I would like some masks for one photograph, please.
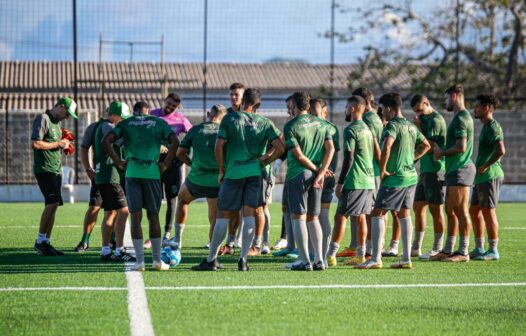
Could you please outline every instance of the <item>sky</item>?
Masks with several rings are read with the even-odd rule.
[[[330,63],[330,40],[322,36],[331,28],[331,0],[208,0],[208,27],[207,62],[250,63],[261,63],[276,59],[321,64]],[[164,39],[165,62],[202,62],[204,53],[204,0],[77,0],[78,34],[78,57],[80,61],[97,61],[99,57],[99,37],[103,38],[102,61],[126,61],[159,62],[161,58],[160,40]],[[73,60],[72,46],[72,0],[0,0],[0,60]],[[363,47],[371,41],[383,37],[378,35],[359,39],[349,43],[335,43],[335,63],[354,63],[364,54]],[[366,8],[373,3],[377,4],[383,1],[339,0],[335,18],[335,27],[338,32],[360,24],[351,13],[341,13],[339,9],[351,6]],[[431,13],[439,2],[428,0],[414,0],[416,9],[424,13]],[[389,34],[398,34],[402,38],[407,38],[407,33],[385,32]],[[135,43],[115,44],[115,41]],[[136,42],[156,42],[151,44],[142,44]]]

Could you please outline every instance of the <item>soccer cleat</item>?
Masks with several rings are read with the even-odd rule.
[[[284,257],[291,253],[293,253],[294,250],[292,250],[288,248],[284,248],[280,250],[272,253],[273,256],[280,257]]]
[[[484,248],[476,247],[478,248],[473,249],[469,254],[470,258],[473,259],[478,258],[476,257],[483,256],[485,253]],[[482,259],[477,259],[480,260]]]
[[[382,257],[397,257],[398,255],[398,249],[391,247],[388,248],[388,249],[382,252]]]
[[[209,242],[203,246],[203,248],[208,250],[210,247],[210,242]]]
[[[320,262],[314,263],[313,262],[312,267],[313,271],[321,271],[325,270],[325,266],[323,262],[322,261],[318,261]]]
[[[392,264],[391,264],[390,268],[393,269],[412,269],[412,265],[411,261],[399,261],[399,262]]]
[[[48,241],[49,246],[49,248],[55,256],[61,256],[65,254],[62,251],[58,250],[56,250]]]
[[[299,257],[298,252],[298,251],[299,250],[295,249],[290,252],[290,253],[286,255],[286,258],[293,259],[297,259]]]
[[[138,263],[136,262],[135,264],[130,267],[131,272],[132,271],[136,271],[143,272],[145,271],[145,266],[144,262]]]
[[[431,256],[429,260],[432,261],[442,261],[447,258],[448,258],[453,254],[451,253],[446,253],[442,251],[432,256]]]
[[[39,255],[46,256],[56,256],[56,255],[52,249],[50,248],[51,246],[48,241],[44,241],[41,243],[37,243],[35,240],[34,249]]]
[[[172,246],[172,244],[174,244],[169,238],[165,237],[162,240],[162,247],[168,246]]]
[[[279,250],[287,247],[287,240],[285,239],[279,239],[271,248],[271,250]]]
[[[241,258],[240,258],[238,262],[238,271],[249,271],[249,269],[250,269],[246,260],[247,259]]]
[[[352,257],[356,256],[356,249],[352,248],[346,247],[343,251],[336,254],[336,257]]]
[[[441,251],[431,250],[419,256],[420,261],[421,260],[425,260],[429,261],[431,257],[436,256]]]
[[[329,267],[333,267],[337,265],[337,261],[336,257],[331,256],[327,256],[327,264]]]
[[[270,253],[270,249],[268,245],[266,244],[264,244],[261,249],[261,254],[264,255],[265,255]]]
[[[422,254],[420,249],[412,249],[411,252],[411,257],[420,257],[421,255]]]
[[[475,257],[474,260],[482,260],[491,261],[495,261],[500,259],[500,255],[499,255],[498,251],[488,250],[484,255]]]
[[[234,242],[234,247],[239,249],[243,246],[242,245],[241,239],[236,239]]]
[[[368,260],[364,263],[359,265],[354,266],[355,269],[379,269],[383,268],[383,265],[382,261],[376,262],[372,260]]]
[[[144,245],[143,245],[145,249],[151,249],[152,244],[151,243],[150,239],[147,239],[144,243]]]
[[[214,260],[214,264],[216,268],[217,269],[222,269],[222,266],[217,259]]]
[[[160,261],[158,262],[154,261],[152,264],[152,267],[154,270],[161,271],[169,270],[170,269],[170,265],[163,262],[164,261]]]
[[[261,251],[259,247],[252,246],[249,250],[248,252],[248,256],[261,256]]]
[[[218,256],[230,255],[234,255],[235,252],[234,247],[228,246],[229,245],[225,245],[221,247],[218,254],[220,255]]]
[[[119,262],[136,262],[136,258],[130,254],[129,254],[125,251],[121,251],[120,254],[114,254],[113,259],[114,261]]]
[[[175,240],[167,240],[165,241],[167,242],[163,241],[163,247],[169,247],[173,250],[176,250],[181,248],[180,244],[179,243],[174,241]]]
[[[75,247],[74,251],[79,253],[84,252],[88,250],[89,250],[89,244],[83,241],[82,241]]]
[[[212,262],[208,262],[206,258],[199,264],[191,267],[191,270],[198,271],[216,271],[218,267],[216,266],[220,263],[216,261],[218,260],[213,260]]]
[[[112,252],[105,254],[100,254],[100,258],[101,262],[107,262],[114,261],[114,256]]]
[[[344,265],[347,266],[354,266],[363,264],[367,261],[365,257],[354,257],[344,262]]]
[[[442,261],[447,262],[469,262],[470,258],[469,254],[464,255],[458,252],[453,253],[453,254],[446,258],[442,259]]]
[[[292,263],[291,268],[289,268],[293,271],[313,271],[313,268],[311,264],[309,263],[306,264],[301,261],[297,263]]]

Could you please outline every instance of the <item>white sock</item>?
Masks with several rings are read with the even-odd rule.
[[[306,223],[309,230],[309,236],[313,250],[310,251],[314,253],[314,262],[316,263],[321,262],[325,259],[322,251],[323,235],[321,225],[319,220],[314,220]]]
[[[243,218],[242,244],[240,254],[240,258],[247,259],[248,253],[253,241],[255,232],[255,216],[248,216]]]
[[[384,217],[371,217],[372,237],[371,241],[372,243],[372,256],[371,260],[375,262],[381,262],[382,241],[385,231]]]
[[[229,219],[225,218],[217,218],[215,224],[211,242],[210,243],[209,255],[207,259],[208,262],[211,262],[216,259],[222,242],[226,236],[228,229]]]
[[[331,239],[331,228],[329,216],[329,209],[323,208],[322,207],[319,218],[319,223],[321,224],[322,240],[322,259],[324,260],[326,257],[328,252],[329,246]]]
[[[132,239],[132,242],[133,244],[136,257],[136,263],[139,264],[144,263],[144,242],[142,238],[140,239]]]
[[[103,246],[100,253],[102,255],[106,255],[111,254],[111,248],[108,244],[108,246]]]
[[[403,254],[402,261],[406,262],[410,262],[411,249],[412,237],[413,228],[412,223],[410,215],[409,217],[403,218],[400,219],[401,227],[401,231],[403,250]]]
[[[46,234],[44,233],[38,233],[37,238],[37,243],[40,244],[43,242],[47,242],[49,241]]]
[[[309,243],[307,227],[305,220],[297,219],[292,219],[292,225],[294,233],[295,242],[298,249],[298,254],[299,258],[303,263],[308,264],[310,263],[308,247]]]

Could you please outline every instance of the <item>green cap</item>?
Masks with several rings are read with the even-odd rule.
[[[120,101],[115,101],[110,104],[110,105],[108,109],[108,114],[111,115],[116,115],[122,117],[123,119],[127,119],[131,116],[129,107],[127,104]]]
[[[59,99],[56,105],[64,105],[67,109],[67,111],[71,117],[72,116],[74,119],[78,119],[77,115],[75,113],[77,106],[76,102],[71,99],[72,98],[67,97],[63,97]]]

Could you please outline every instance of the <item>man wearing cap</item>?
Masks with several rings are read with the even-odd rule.
[[[161,183],[161,175],[169,167],[175,156],[179,143],[175,134],[166,121],[160,118],[149,115],[135,115],[120,122],[103,138],[102,143],[104,150],[111,158],[117,168],[125,171],[126,194],[131,220],[131,234],[136,256],[136,263],[133,269],[139,271],[145,271],[143,240],[141,224],[143,208],[147,210],[147,216],[149,223],[149,234],[152,247],[152,253],[153,261],[152,268],[156,270],[168,270],[169,266],[161,261],[161,230],[159,220],[159,214],[162,196]],[[161,143],[171,143],[165,161],[159,161]],[[115,152],[113,145],[119,138],[123,139],[123,152],[124,160]]]
[[[126,253],[123,245],[123,241],[126,223],[129,213],[125,193],[121,183],[123,180],[123,171],[119,171],[109,156],[104,150],[101,142],[104,136],[114,129],[117,124],[131,116],[129,108],[125,103],[119,101],[115,101],[110,104],[108,111],[108,119],[102,119],[95,131],[94,145],[95,183],[102,196],[104,212],[104,218],[102,226],[102,248],[100,254],[101,261],[121,261],[128,262],[135,261],[134,257]],[[110,237],[113,230],[115,232],[116,244],[115,254],[113,254],[110,245]],[[121,150],[120,145],[123,141],[116,141],[113,146],[114,151],[120,156]]]
[[[34,247],[38,254],[49,256],[63,255],[63,252],[57,250],[50,244],[50,238],[57,208],[63,204],[61,192],[62,181],[61,168],[61,151],[69,146],[70,142],[65,139],[60,139],[62,134],[60,121],[66,119],[70,116],[77,119],[75,112],[76,108],[76,104],[70,97],[64,97],[59,99],[53,108],[37,116],[34,120],[31,139],[34,156],[34,163],[33,170],[40,189],[44,197],[45,203],[45,207],[42,213],[40,222],[38,235]]]

